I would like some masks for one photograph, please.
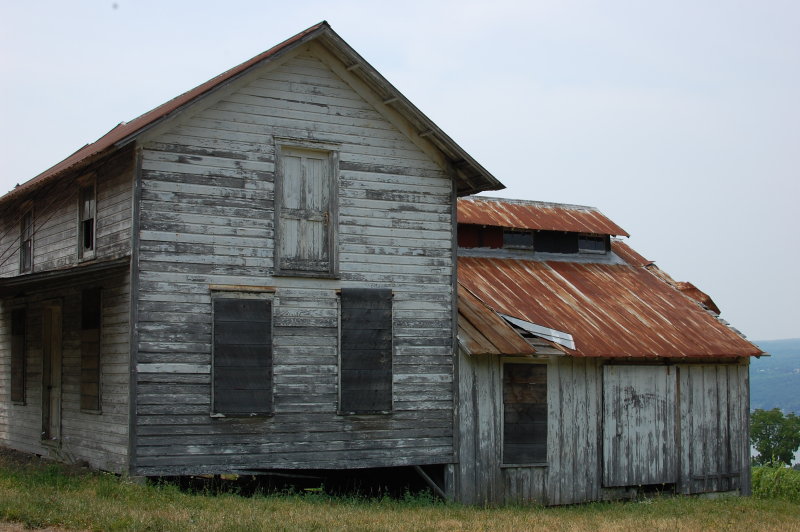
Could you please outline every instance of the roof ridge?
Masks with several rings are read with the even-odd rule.
[[[536,206],[546,208],[564,208],[576,210],[582,210],[595,211],[599,212],[599,208],[592,206],[573,204],[520,199],[504,198],[485,196],[466,196],[458,199],[462,200],[493,202],[500,202],[518,205]]]

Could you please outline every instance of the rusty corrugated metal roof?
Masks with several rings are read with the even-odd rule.
[[[478,163],[398,91],[342,39],[331,28],[324,20],[243,63],[176,97],[127,123],[120,123],[95,142],[86,145],[52,167],[0,197],[2,203],[38,187],[72,169],[88,163],[157,123],[171,116],[223,84],[240,76],[261,63],[301,44],[320,37],[333,46],[338,57],[353,62],[347,68],[368,83],[370,87],[395,100],[392,106],[424,133],[426,137],[447,155],[458,169],[458,189],[460,194],[472,194],[485,190],[499,190],[505,186]]]
[[[460,223],[534,230],[547,230],[592,233],[621,236],[630,236],[623,229],[609,219],[594,207],[484,197],[472,196],[458,199],[458,222]]]
[[[631,265],[644,267],[653,264],[653,261],[647,259],[632,248],[626,243],[620,240],[613,240],[612,238],[611,245],[612,251],[618,256],[626,262]]]
[[[458,340],[469,355],[533,355],[537,351],[505,321],[466,288],[458,285]]]
[[[762,351],[725,325],[675,288],[644,268],[627,264],[614,264],[531,261],[512,259],[473,257],[458,257],[458,281],[494,310],[535,324],[571,333],[577,349],[567,351],[573,356],[650,358],[659,357],[723,357],[760,355]]]

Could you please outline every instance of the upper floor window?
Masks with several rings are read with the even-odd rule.
[[[20,224],[20,273],[23,273],[32,271],[33,261],[33,231],[34,227],[33,218],[33,211],[31,208],[22,216]]]
[[[83,259],[94,258],[95,254],[96,212],[96,195],[94,182],[80,188],[79,201],[79,225],[78,229],[79,241],[79,257]]]
[[[275,234],[275,270],[278,275],[331,276],[336,275],[336,206],[338,163],[337,151],[278,145],[275,202],[276,221]]]

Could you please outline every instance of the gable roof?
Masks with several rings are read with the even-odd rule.
[[[434,144],[449,160],[457,174],[457,189],[460,194],[472,194],[484,190],[498,190],[505,187],[440,129],[339,36],[326,21],[322,21],[243,63],[170,100],[127,123],[120,123],[95,142],[84,146],[65,159],[28,181],[16,187],[0,198],[0,204],[34,189],[62,175],[69,170],[76,169],[132,141],[140,134],[166,119],[171,117],[218,88],[244,75],[267,61],[273,60],[300,46],[313,40],[318,40],[346,65],[348,69],[382,97],[384,102],[396,110],[417,129],[417,134]]]
[[[474,196],[458,199],[458,223],[503,227],[516,229],[561,231],[623,236],[629,236],[627,232],[609,219],[595,207],[486,197]]]
[[[574,356],[619,358],[665,358],[736,357],[760,355],[762,351],[716,317],[710,310],[718,311],[710,298],[688,283],[678,283],[623,242],[612,241],[612,250],[620,261],[607,262],[547,261],[506,257],[462,256],[458,257],[458,279],[460,284],[493,311],[536,325],[571,334],[575,349],[564,348],[565,352]],[[459,222],[463,205],[473,210],[483,206],[489,214],[481,219],[489,222],[497,211],[489,200],[475,201],[459,200]],[[540,208],[532,202],[524,202],[534,212]],[[507,200],[496,200],[502,204],[508,204]],[[546,207],[558,211],[558,206]]]

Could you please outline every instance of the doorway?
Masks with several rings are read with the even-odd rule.
[[[42,358],[43,362],[42,373],[43,378],[42,387],[42,441],[56,444],[60,442],[61,434],[62,364],[62,310],[60,301],[47,302],[43,305],[42,318]]]

